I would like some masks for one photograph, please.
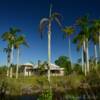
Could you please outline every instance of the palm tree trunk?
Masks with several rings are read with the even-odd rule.
[[[11,52],[10,61],[10,78],[12,78],[12,70],[13,58],[13,52],[14,48],[12,44]]]
[[[10,73],[10,69],[9,71],[10,65],[10,52],[8,50],[7,55],[7,77],[9,77]]]
[[[19,48],[17,48],[17,60],[16,73],[16,79],[18,79],[18,75],[19,67]]]
[[[86,61],[87,67],[87,71],[88,73],[90,69],[89,68],[89,57],[88,44],[88,39],[86,39]]]
[[[85,77],[87,75],[87,71],[86,60],[86,43],[87,42],[83,41],[83,46],[84,58],[84,65]]]
[[[82,72],[84,72],[84,61],[83,50],[83,45],[82,47]]]
[[[95,69],[97,69],[97,48],[95,43],[94,46],[94,50],[95,62]]]
[[[9,76],[8,71],[8,54],[7,57],[6,64],[7,70],[7,74],[6,72],[7,78]]]
[[[13,62],[13,56],[14,50],[14,46],[12,44],[11,53],[11,65]]]
[[[100,31],[99,33],[99,61],[100,59]]]
[[[48,80],[50,86],[50,69],[51,57],[51,22],[49,22],[48,31]]]
[[[71,48],[70,37],[69,38],[69,57],[71,65],[71,69],[72,68],[72,64],[71,55]]]
[[[49,20],[48,31],[48,80],[50,88],[51,90],[50,80],[51,82],[50,75],[50,71],[51,59],[51,19]],[[50,6],[49,18],[51,18],[52,8],[52,3]]]

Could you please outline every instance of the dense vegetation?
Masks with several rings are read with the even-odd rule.
[[[80,100],[74,98],[89,98],[94,100],[98,100],[100,93],[99,94],[100,88],[100,77],[99,72],[100,74],[100,69],[99,67],[98,71],[91,70],[91,72],[86,76],[81,72],[78,66],[76,66],[71,72],[64,76],[55,76],[51,77],[52,96],[53,100],[68,100],[69,97],[72,100]],[[31,98],[30,100],[33,98],[35,99],[33,100],[37,100],[37,98],[40,100],[47,100],[50,94],[48,88],[49,88],[49,84],[46,76],[42,75],[44,74],[41,75],[29,77],[20,76],[20,74],[19,73],[19,77],[16,81],[16,78],[7,78],[6,75],[6,67],[0,67],[0,80],[1,78],[0,85],[0,97],[4,99],[2,100],[18,100],[20,98]],[[44,99],[40,99],[41,98],[46,98]]]

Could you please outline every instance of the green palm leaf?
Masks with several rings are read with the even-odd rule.
[[[17,48],[22,44],[26,46],[26,47],[30,47],[29,46],[26,41],[24,36],[22,35],[20,35],[20,36],[16,38],[15,42],[14,47]]]
[[[74,33],[75,29],[71,26],[69,26],[65,27],[62,31],[65,33],[64,36],[66,38],[68,36],[72,35]]]

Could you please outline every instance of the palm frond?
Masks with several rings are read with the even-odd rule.
[[[92,24],[93,26],[96,30],[98,33],[100,30],[100,19],[94,19],[96,20],[92,20]]]
[[[76,36],[75,38],[74,36],[73,43],[75,43],[76,44],[78,40],[78,36]]]
[[[1,37],[1,38],[3,41],[10,40],[12,36],[9,32],[7,32],[3,33],[3,35]]]
[[[20,36],[16,38],[14,45],[15,48],[17,48],[21,45],[23,44],[24,45],[27,47],[29,47],[29,46],[26,41],[24,36],[22,35],[20,35]]]
[[[9,29],[12,34],[15,34],[17,32],[21,32],[21,30],[15,27],[12,27]]]
[[[53,14],[52,12],[51,19],[54,19],[55,17],[59,18],[63,18],[63,17],[60,13],[56,12],[54,12]]]
[[[74,29],[72,26],[67,26],[69,27],[65,27],[63,30],[64,33],[69,36],[73,33],[74,33],[75,30]]]
[[[55,20],[59,27],[62,29],[61,19],[63,18],[61,14],[56,12],[52,13],[52,14],[50,19],[52,20],[50,21]]]
[[[89,23],[88,17],[90,16],[86,15],[82,17],[81,17],[76,20],[76,25],[81,26],[79,27],[84,28],[86,25],[87,27],[88,21]]]
[[[41,19],[39,26],[39,31],[41,34],[41,39],[43,37],[43,33],[45,29],[45,28],[48,24],[49,23],[49,19],[48,18],[45,18]]]
[[[83,44],[83,41],[79,41],[77,44],[77,51],[79,51]]]
[[[78,34],[78,35],[74,37],[73,42],[74,43],[79,43],[77,42],[82,40],[82,34]]]
[[[77,44],[77,51],[79,51],[83,44],[84,39],[83,36],[83,32],[82,31],[73,39],[73,43]]]
[[[91,32],[90,38],[94,44],[100,43],[99,42],[99,40],[97,32],[93,32],[92,34]]]

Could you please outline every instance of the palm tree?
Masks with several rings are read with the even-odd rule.
[[[24,36],[23,35],[19,35],[21,36],[16,37],[15,44],[14,42],[14,47],[17,51],[17,60],[16,73],[16,80],[18,77],[19,65],[19,53],[20,51],[19,50],[21,45],[24,45],[28,47],[28,45],[26,41]]]
[[[82,70],[83,68],[83,64],[84,62],[84,67],[85,75],[87,75],[87,73],[88,73],[90,69],[89,68],[89,57],[88,46],[88,42],[90,39],[90,26],[88,18],[88,16],[84,16],[82,17],[77,20],[76,21],[76,25],[79,29],[79,31],[77,32],[79,32],[77,36],[75,37],[73,41],[76,43],[77,43],[78,46],[77,47],[78,51],[82,46]]]
[[[95,60],[94,58],[95,62],[95,67],[96,65],[95,69],[97,69],[97,45],[99,40],[98,37],[97,30],[94,24],[95,24],[93,21],[91,29],[89,30],[91,30],[91,34],[90,37],[94,45],[94,56]]]
[[[83,49],[85,53],[86,57],[86,68],[88,73],[89,71],[89,55],[88,46],[90,33],[90,28],[89,23],[88,16],[84,16],[80,18],[76,21],[76,22],[79,27],[81,32],[82,32],[82,37],[84,41],[83,42]]]
[[[13,56],[14,44],[16,36],[16,33],[19,32],[20,32],[20,30],[16,28],[12,27],[14,28],[10,28],[8,32],[3,33],[2,37],[1,35],[2,40],[7,42],[7,48],[8,46],[10,50],[9,55],[10,56],[9,59],[10,60],[8,66],[9,67],[11,67],[10,70],[9,74],[11,78],[12,76],[12,67],[11,66],[13,62]]]
[[[94,21],[93,19],[92,25],[93,23],[93,27],[97,33],[95,34],[98,34],[98,38],[99,42],[98,40],[99,46],[99,59],[100,57],[100,19],[95,19]]]
[[[7,42],[8,47],[7,45],[8,49],[9,47],[8,57],[9,55],[9,61],[7,62],[9,62],[7,66],[8,66],[9,74],[10,77],[12,77],[11,71],[13,70],[10,68],[12,64],[13,54],[13,44],[12,46],[13,42],[14,38],[13,39],[13,34],[9,33],[11,32],[6,32],[2,35],[2,39]],[[8,58],[7,57],[7,59],[8,59]]]
[[[69,41],[69,46],[68,44],[69,52],[69,56],[71,64],[71,68],[72,67],[72,63],[71,54],[71,42],[70,37],[74,32],[75,31],[73,27],[71,26],[67,26],[69,27],[65,27],[63,30],[64,34],[65,32],[65,37],[67,37],[68,35]]]
[[[84,43],[83,32],[81,31],[73,40],[73,42],[77,44],[77,51],[79,51],[81,47],[82,51],[81,49],[82,55],[81,54],[82,63],[82,71],[85,72],[85,76],[87,74],[86,69],[86,53],[85,46],[82,44]]]
[[[48,18],[43,18],[41,19],[39,29],[41,34],[41,38],[43,36],[43,32],[46,26],[48,27],[48,81],[50,85],[50,70],[51,56],[51,29],[52,21],[54,21],[54,19],[61,28],[61,24],[59,18],[60,17],[61,17],[59,13],[55,12],[56,13],[52,13],[52,5],[50,5],[50,13]]]

